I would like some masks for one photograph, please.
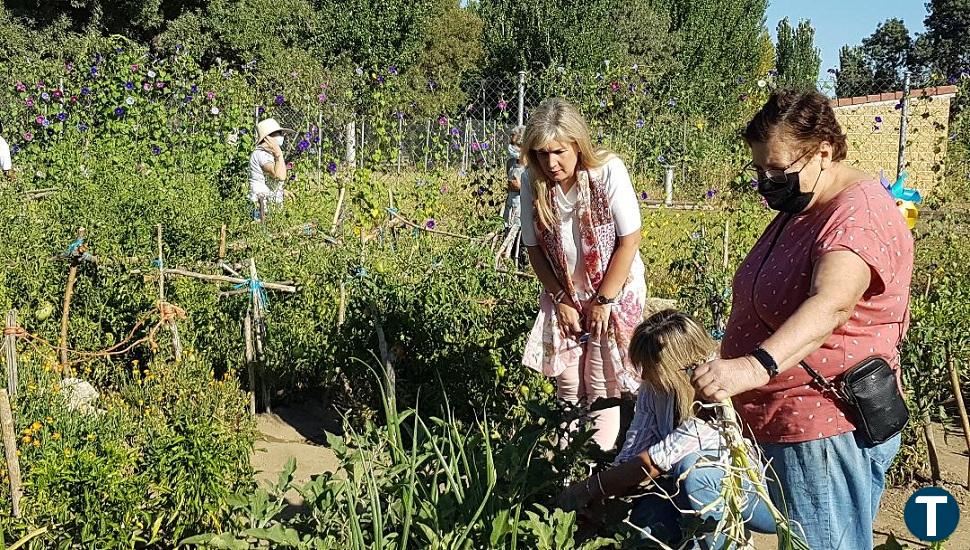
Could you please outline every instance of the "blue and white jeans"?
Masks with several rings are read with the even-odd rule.
[[[802,534],[811,550],[873,550],[873,524],[885,485],[885,475],[900,447],[901,435],[870,448],[853,432],[818,440],[788,444],[762,444],[766,460],[770,460],[769,476],[774,476],[776,481],[769,483],[769,491],[777,507],[787,514],[796,532]]]

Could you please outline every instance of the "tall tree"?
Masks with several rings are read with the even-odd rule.
[[[928,14],[924,21],[926,29],[924,47],[930,66],[944,78],[958,77],[961,72],[970,72],[970,4],[970,0],[929,0],[926,4]]]
[[[779,83],[784,86],[805,89],[815,89],[821,63],[820,51],[814,44],[814,37],[815,31],[809,20],[801,20],[796,28],[792,27],[787,16],[777,24],[776,67]]]
[[[865,95],[871,92],[873,88],[873,73],[860,46],[846,46],[841,47],[840,54],[840,68],[837,75],[836,86],[836,93],[838,97],[850,97],[860,95]]]
[[[880,91],[891,91],[901,89],[906,69],[913,47],[909,32],[901,19],[893,18],[879,24],[873,33],[862,42],[862,48],[872,72],[874,86]]]

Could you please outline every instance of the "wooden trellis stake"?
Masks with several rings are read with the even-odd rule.
[[[8,394],[6,390],[0,388],[0,427],[2,434],[7,470],[11,494],[12,512],[15,518],[21,518],[20,503],[22,492],[19,462],[17,455],[15,426]]]
[[[87,252],[89,246],[85,243],[86,231],[82,226],[77,233],[77,239],[61,257],[69,260],[69,270],[62,308],[61,329],[59,344],[60,360],[63,377],[69,376],[68,349],[68,338],[70,309],[77,277],[78,266],[84,261],[95,262],[95,258]]]
[[[5,349],[5,354],[7,369],[7,389],[10,397],[15,398],[17,393],[17,389],[19,384],[18,374],[17,335],[15,331],[17,328],[17,310],[11,310],[7,313],[6,320],[6,328],[4,333]]]
[[[157,231],[158,259],[159,269],[159,308],[163,319],[169,327],[171,334],[175,360],[180,363],[182,355],[182,347],[178,330],[175,318],[169,312],[169,306],[166,301],[165,296],[164,267],[163,242],[163,228],[162,224],[157,224]]]

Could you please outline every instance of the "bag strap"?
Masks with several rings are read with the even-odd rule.
[[[752,308],[759,322],[768,329],[769,335],[774,334],[775,331],[770,324],[766,322],[758,311],[755,298],[755,288],[758,280],[770,255],[774,249],[780,237],[794,215],[788,214],[783,220],[779,228],[773,237],[767,250],[762,258],[761,262],[754,276],[750,293]],[[824,391],[829,391],[834,395],[844,400],[845,398],[841,394],[836,386],[827,380],[811,367],[803,360],[798,363],[811,377],[816,384]]]

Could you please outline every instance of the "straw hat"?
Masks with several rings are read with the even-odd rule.
[[[271,117],[258,122],[256,126],[257,144],[261,143],[266,137],[275,132],[281,131],[293,133],[292,129],[285,128],[281,127],[277,121]]]

